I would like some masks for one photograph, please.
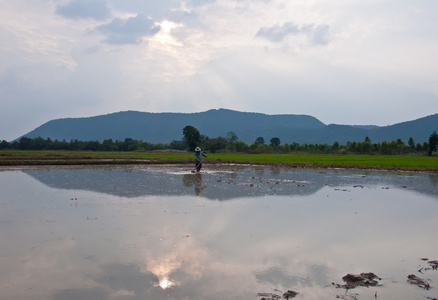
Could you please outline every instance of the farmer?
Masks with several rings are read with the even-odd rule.
[[[202,152],[200,147],[197,147],[195,150],[195,166],[196,172],[200,172],[202,165],[202,156],[207,157],[203,152]]]

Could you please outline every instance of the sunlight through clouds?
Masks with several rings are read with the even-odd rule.
[[[0,114],[0,139],[13,139],[54,118],[93,116],[122,110],[190,112],[218,108],[273,114],[283,113],[311,115],[326,123],[387,125],[423,117],[438,112],[438,84],[436,52],[438,48],[438,21],[434,14],[438,7],[435,1],[416,2],[387,0],[378,2],[344,1],[333,3],[319,0],[305,1],[262,0],[162,1],[128,1],[100,0],[32,1],[5,1],[0,6],[0,100],[5,109]],[[387,115],[386,110],[398,106],[396,114]]]

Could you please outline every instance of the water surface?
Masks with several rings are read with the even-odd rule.
[[[438,260],[438,184],[436,176],[422,173],[357,172],[336,170],[311,170],[241,167],[230,167],[218,169],[207,169],[201,174],[191,174],[188,168],[164,167],[92,168],[62,168],[3,170],[0,175],[0,299],[261,299],[260,293],[281,295],[289,289],[300,293],[295,299],[374,299],[377,291],[378,299],[424,299],[438,297],[438,271],[418,269],[429,267],[427,260]],[[371,271],[381,278],[380,286],[348,290],[337,288],[331,283],[343,284],[342,277],[348,273],[356,274]],[[406,282],[410,273],[428,279],[432,288],[428,291]]]

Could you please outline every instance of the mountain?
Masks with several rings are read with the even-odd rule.
[[[50,137],[51,139],[66,140],[76,139],[85,141],[92,140],[104,141],[104,139],[123,140],[128,137],[153,143],[168,143],[173,140],[181,140],[183,135],[182,131],[185,126],[190,125],[194,126],[203,134],[212,138],[220,136],[226,137],[228,132],[233,131],[237,134],[240,140],[251,143],[259,136],[273,137],[270,133],[275,132],[280,135],[290,129],[312,129],[321,128],[326,125],[313,117],[302,115],[269,115],[258,113],[247,113],[223,109],[196,113],[152,113],[132,111],[122,112],[86,118],[70,118],[53,120],[46,123],[25,135],[25,137],[34,138],[40,136],[44,138]]]
[[[306,115],[270,115],[258,113],[241,112],[224,109],[219,109],[196,113],[153,113],[133,111],[128,111],[84,118],[68,118],[51,120],[23,136],[30,138],[39,137],[70,141],[75,139],[84,141],[109,139],[123,141],[126,137],[153,143],[168,143],[174,140],[182,140],[182,129],[188,125],[195,126],[203,135],[213,138],[220,136],[226,137],[228,132],[233,131],[241,141],[249,144],[254,142],[260,135],[267,143],[273,137],[279,137],[282,143],[293,143],[332,144],[335,140],[344,145],[349,141],[363,141],[367,135],[372,142],[391,141],[401,138],[406,143],[411,136],[416,143],[427,141],[430,135],[434,130],[438,130],[438,114],[433,115],[416,120],[383,127],[373,126],[338,125],[334,124],[326,125],[314,117]]]

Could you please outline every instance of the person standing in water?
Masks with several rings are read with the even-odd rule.
[[[196,172],[200,172],[200,171],[202,167],[202,156],[206,157],[207,159],[207,156],[202,152],[200,147],[197,147],[195,150],[195,166]]]

